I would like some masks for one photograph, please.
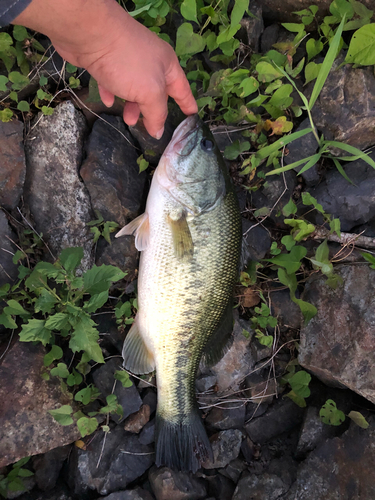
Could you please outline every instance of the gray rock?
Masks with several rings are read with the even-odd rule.
[[[150,413],[151,415],[156,412],[157,402],[157,395],[155,390],[151,388],[149,388],[142,394],[142,398],[143,404],[147,404],[150,408]]]
[[[343,286],[339,286],[334,290],[325,285],[323,278],[310,279],[306,285],[304,299],[313,304],[317,307],[318,313],[307,325],[302,328],[299,355],[299,363],[327,384],[341,387],[345,386],[375,403],[375,369],[373,361],[373,342],[375,318],[374,300],[375,290],[375,270],[370,269],[367,265],[351,265],[338,267],[335,271],[343,278]]]
[[[125,420],[124,425],[124,429],[129,432],[132,432],[138,435],[142,429],[148,422],[150,418],[150,408],[147,404],[143,404],[137,412],[132,414]]]
[[[246,256],[246,260],[258,261],[264,258],[266,254],[271,247],[272,242],[271,237],[268,231],[262,226],[250,221],[247,219],[242,219],[243,245],[245,244]]]
[[[291,431],[296,426],[301,424],[304,414],[304,410],[296,405],[295,403],[288,398],[284,399],[280,398],[273,403],[261,417],[255,418],[246,424],[245,427],[246,431],[253,442],[263,444],[277,436],[283,433]]]
[[[23,123],[19,121],[12,121],[5,123],[0,121],[0,153],[2,159],[0,169],[0,205],[8,210],[16,208],[22,193],[26,173],[25,156],[23,144]]]
[[[233,481],[219,473],[212,476],[205,476],[208,483],[208,494],[217,500],[226,500],[231,499],[235,489],[235,485]]]
[[[240,22],[242,28],[239,33],[240,39],[249,47],[252,52],[258,53],[260,46],[260,38],[264,29],[264,24],[262,14],[262,6],[256,2],[252,1],[249,6],[250,12],[256,17],[244,17]]]
[[[99,266],[103,264],[108,265],[112,265],[118,267],[122,270],[127,273],[125,280],[130,281],[136,277],[136,270],[138,265],[139,253],[135,246],[134,242],[135,240],[133,236],[124,236],[117,239],[111,234],[111,246],[105,240],[101,238],[98,242],[96,254],[96,264]]]
[[[102,500],[153,500],[154,498],[152,494],[145,490],[141,488],[137,487],[137,488],[131,490],[127,490],[115,492],[105,497],[101,497]]]
[[[8,351],[2,361],[0,368],[0,402],[0,428],[2,432],[2,438],[0,442],[0,467],[15,462],[24,457],[44,453],[52,449],[72,442],[79,438],[80,434],[76,425],[62,426],[56,422],[48,412],[62,405],[72,404],[70,399],[61,392],[60,384],[55,376],[48,381],[43,380],[40,374],[43,367],[43,358],[46,350],[40,345],[33,345],[29,343],[16,342]]]
[[[297,447],[295,454],[296,458],[305,458],[307,454],[319,446],[324,441],[329,438],[333,438],[336,433],[336,427],[325,424],[322,422],[319,416],[319,409],[310,405],[307,409],[304,420],[302,425]]]
[[[270,289],[271,305],[271,315],[277,317],[279,321],[282,325],[293,329],[297,329],[301,328],[302,318],[301,311],[297,304],[294,303],[291,299],[289,290],[276,290]]]
[[[373,131],[375,124],[375,79],[374,74],[369,67],[354,68],[354,65],[346,64],[339,68],[344,59],[344,53],[335,61],[322,90],[312,110],[312,114],[315,125],[323,134],[325,138],[346,143],[361,149],[365,149],[375,143]],[[338,150],[341,155],[343,152]]]
[[[90,491],[95,490],[101,495],[108,495],[113,492],[124,489],[144,473],[153,464],[154,456],[152,448],[141,444],[136,435],[128,433],[119,426],[114,426],[106,436],[102,433],[87,446],[87,450],[82,450],[75,447],[70,458],[68,479],[72,494],[81,499],[91,497]]]
[[[204,480],[197,477],[190,473],[174,471],[166,467],[156,468],[158,467],[153,467],[149,473],[149,480],[154,494],[157,500],[195,500],[204,499],[207,494],[206,486]]]
[[[366,430],[362,429],[352,423],[348,431],[343,434],[341,438],[328,439],[324,444],[312,452],[309,456],[301,465],[298,470],[297,479],[288,493],[284,496],[282,500],[308,500],[313,499],[336,500],[371,499],[375,497],[375,484],[373,480],[373,473],[375,462],[375,430],[373,418],[370,420],[370,427]]]
[[[73,500],[65,484],[61,483],[56,486],[53,490],[46,492],[41,493],[33,491],[29,498],[24,500]]]
[[[10,240],[16,241],[16,238],[10,227],[6,216],[4,212],[0,209],[0,239],[1,243],[0,250],[0,287],[6,283],[13,283],[17,278],[18,274],[17,265],[13,264],[13,255],[17,249],[12,244]]]
[[[236,459],[232,461],[224,468],[219,470],[220,473],[226,477],[230,479],[236,484],[237,484],[240,477],[242,473],[246,468],[246,464],[241,459],[237,458]]]
[[[273,474],[264,473],[260,475],[246,473],[241,476],[241,478],[235,490],[232,500],[276,500],[280,498],[280,496],[287,492],[288,486],[283,482],[281,478]]]
[[[215,429],[224,430],[235,428],[239,428],[243,427],[245,419],[246,408],[246,404],[240,404],[236,407],[236,403],[231,403],[227,404],[223,403],[222,407],[214,407],[206,418],[205,421],[207,425]]]
[[[210,377],[215,376],[216,380],[215,387],[217,396],[226,393],[229,389],[237,390],[254,365],[254,360],[251,351],[250,340],[253,333],[248,322],[236,319],[233,332],[233,341],[230,347],[219,362],[209,369],[205,368],[201,370],[201,376],[209,375]],[[243,336],[243,329],[249,332],[250,338]],[[211,378],[210,383],[214,380]]]
[[[346,166],[342,163],[348,176],[354,184],[351,184],[343,178],[341,174],[335,169],[328,171],[325,176],[325,180],[317,187],[309,191],[323,207],[326,212],[341,220],[341,231],[349,231],[354,227],[372,220],[375,218],[375,170],[362,160],[351,162]],[[370,156],[375,160],[375,154],[371,152]],[[319,219],[312,218],[313,222]],[[315,214],[310,213],[314,217]]]
[[[144,195],[146,176],[145,172],[139,173],[139,168],[136,162],[139,153],[130,134],[126,129],[122,118],[108,115],[102,115],[105,121],[97,120],[94,125],[87,144],[87,156],[80,170],[80,174],[90,194],[91,202],[94,209],[99,211],[105,220],[118,222],[122,226],[139,214]]]
[[[289,165],[297,161],[312,155],[316,153],[318,146],[316,139],[312,132],[311,132],[288,144],[288,149],[289,153],[284,157],[284,165]],[[320,178],[317,164],[315,164],[301,175],[308,187],[316,185],[319,181]],[[311,128],[310,122],[308,118],[307,118],[297,127],[296,132],[303,130],[307,128]],[[303,165],[293,168],[297,173],[302,169]]]
[[[210,440],[214,459],[213,462],[209,461],[209,460],[201,464],[206,469],[222,468],[228,465],[233,460],[237,458],[239,454],[243,437],[242,431],[235,429],[228,429],[220,432],[211,437]]]
[[[261,37],[261,53],[265,53],[273,49],[273,45],[277,42],[281,28],[282,27],[278,24],[275,23],[270,25],[265,28]]]
[[[115,388],[113,392],[117,397],[119,403],[123,409],[123,418],[121,419],[119,415],[112,415],[111,418],[118,422],[121,420],[138,411],[142,405],[142,401],[134,384],[130,387],[124,388],[120,381],[115,381],[114,376],[115,371],[121,369],[122,364],[120,358],[112,358],[105,363],[106,364],[100,366],[93,374],[94,385],[99,389],[103,397],[104,398],[112,393],[114,383],[116,382]]]
[[[64,461],[68,458],[71,449],[70,445],[53,449],[42,455],[35,456],[32,461],[35,472],[35,479],[39,489],[45,491],[52,490],[55,486]]]
[[[78,171],[82,160],[83,148],[83,143],[87,130],[87,126],[84,118],[80,112],[76,110],[71,102],[67,101],[59,105],[51,116],[38,115],[33,125],[25,145],[27,171],[24,191],[25,195],[25,200],[29,206],[35,222],[35,229],[42,234],[56,258],[63,248],[70,247],[82,246],[84,250],[84,256],[81,266],[82,270],[91,267],[92,236],[86,224],[93,218],[89,195],[79,176]]]
[[[154,442],[155,440],[155,419],[153,419],[153,420],[147,423],[143,428],[140,434],[139,438],[139,442],[142,444],[148,445]]]

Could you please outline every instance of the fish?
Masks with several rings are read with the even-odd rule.
[[[237,199],[227,167],[210,130],[197,115],[190,115],[177,127],[154,172],[144,213],[125,226],[116,236],[135,235],[135,247],[141,252],[138,279],[138,311],[124,342],[123,355],[125,369],[135,374],[144,374],[156,371],[157,397],[155,464],[179,470],[196,472],[206,460],[213,460],[211,446],[198,408],[195,392],[195,381],[201,358],[210,365],[218,361],[233,330],[233,288],[238,276],[241,245],[241,218]]]

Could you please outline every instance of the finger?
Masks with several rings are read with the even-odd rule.
[[[164,126],[168,113],[168,108],[167,103],[168,95],[161,93],[157,94],[154,94],[149,98],[147,102],[140,104],[140,110],[143,116],[143,122],[146,129],[151,136],[159,140],[162,136],[164,131]]]
[[[198,112],[198,107],[189,85],[189,83],[182,69],[178,63],[176,63],[170,72],[167,77],[167,92],[176,102],[181,109],[182,112],[187,115],[190,115]]]
[[[137,122],[139,118],[140,113],[140,109],[138,104],[134,102],[126,101],[123,113],[123,118],[125,123],[129,126],[134,126]]]
[[[115,98],[115,96],[109,91],[99,84],[98,83],[98,88],[101,99],[105,106],[109,108],[113,106]]]

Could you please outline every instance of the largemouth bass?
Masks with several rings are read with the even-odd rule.
[[[158,397],[156,421],[156,464],[194,473],[203,461],[212,458],[211,447],[198,410],[195,394],[195,378],[202,355],[210,362],[218,360],[233,328],[232,304],[233,288],[238,271],[241,235],[241,223],[237,199],[224,161],[209,130],[195,114],[183,121],[176,130],[154,173],[145,212],[122,229],[116,236],[135,234],[135,245],[141,252],[138,285],[138,313],[123,345],[124,368],[136,374],[150,373],[156,369]]]

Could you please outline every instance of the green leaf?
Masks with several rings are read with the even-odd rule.
[[[73,422],[71,415],[73,412],[72,406],[68,405],[64,405],[59,408],[54,410],[49,410],[48,413],[50,413],[55,420],[60,424],[64,426],[71,425]]]
[[[84,310],[88,312],[88,313],[92,313],[103,306],[107,301],[108,299],[108,290],[107,290],[92,296],[89,301],[85,303],[84,308]]]
[[[256,70],[258,74],[258,77],[259,81],[264,82],[270,82],[282,76],[282,72],[281,72],[271,64],[265,61],[260,61],[256,66]]]
[[[6,92],[8,89],[6,85],[9,81],[9,80],[6,76],[2,75],[0,75],[0,91]]]
[[[324,85],[329,73],[331,69],[335,58],[336,58],[340,43],[341,37],[342,32],[345,21],[345,16],[341,22],[331,42],[320,71],[316,81],[310,98],[309,105],[309,110],[312,109]]]
[[[316,40],[312,38],[310,38],[306,43],[306,49],[308,56],[308,62],[312,59],[322,51],[324,46],[322,41],[320,40]]]
[[[292,235],[286,235],[281,239],[281,243],[285,246],[288,251],[290,251],[293,246],[295,246],[295,242],[296,243]]]
[[[305,84],[306,84],[313,80],[317,78],[321,69],[323,63],[317,64],[315,62],[311,62],[306,65],[305,70]]]
[[[72,76],[70,76],[69,79],[69,86],[72,90],[73,89],[80,87],[81,83],[80,84],[80,79],[78,79]]]
[[[244,78],[240,84],[240,87],[242,90],[239,95],[239,97],[243,98],[248,96],[257,91],[259,87],[259,82],[253,77],[247,77],[249,78]]]
[[[197,4],[196,0],[184,0],[181,5],[180,8],[181,15],[188,21],[193,21],[198,22],[197,17]]]
[[[234,6],[232,10],[231,17],[231,26],[237,26],[240,22],[249,6],[249,4],[248,0],[235,0]]]
[[[331,232],[335,232],[340,239],[341,237],[341,233],[340,228],[341,230],[341,224],[339,219],[332,219],[330,222],[330,226]]]
[[[321,204],[319,204],[315,198],[307,192],[303,192],[305,193],[302,193],[302,201],[305,206],[309,205],[313,205],[315,209],[319,212],[323,214],[325,214],[324,208],[323,208]]]
[[[281,254],[270,259],[264,259],[281,267],[285,268],[288,274],[292,274],[298,270],[301,264],[301,260],[306,256],[307,251],[305,247],[296,245],[291,249],[290,253],[285,254]]]
[[[363,415],[359,412],[355,411],[351,411],[348,415],[348,416],[355,424],[364,429],[367,429],[369,426],[369,424]]]
[[[49,316],[45,323],[45,328],[49,329],[50,330],[62,330],[66,328],[68,324],[68,314],[64,313],[56,313],[56,314]]]
[[[375,269],[375,256],[372,255],[368,253],[362,252],[360,252],[362,256],[367,261],[371,264],[370,267],[370,268]]]
[[[50,373],[51,373],[52,376],[57,376],[61,378],[67,378],[69,375],[69,371],[66,364],[64,363],[58,363],[57,367],[53,368]]]
[[[54,111],[53,108],[46,106],[42,106],[42,111],[43,115],[47,116],[51,116],[52,115]]]
[[[80,432],[82,437],[84,437],[91,434],[97,429],[98,425],[98,421],[94,418],[82,417],[77,422],[77,426]]]
[[[293,201],[291,197],[289,201],[284,207],[283,206],[282,212],[285,217],[289,217],[291,215],[296,213],[297,211],[297,207]]]
[[[35,266],[34,271],[48,277],[49,278],[56,278],[62,275],[62,271],[56,267],[52,264],[47,262],[37,262],[39,263]]]
[[[47,85],[48,81],[48,80],[46,76],[42,75],[43,76],[40,76],[39,80],[39,84],[41,87]]]
[[[112,283],[120,280],[124,278],[126,274],[118,268],[114,266],[108,265],[103,265],[98,268],[95,264],[93,268],[87,271],[84,276],[84,286],[85,292],[94,295],[100,293],[109,289]]]
[[[330,11],[332,15],[336,17],[337,20],[340,20],[345,16],[347,20],[352,18],[354,14],[354,10],[351,4],[351,3],[346,0],[333,0],[331,4],[330,5]]]
[[[336,403],[332,400],[328,399],[322,407],[319,413],[321,419],[323,423],[330,425],[337,426],[344,422],[345,416],[343,412],[337,409]]]
[[[118,403],[117,397],[115,394],[111,394],[106,397],[107,406],[101,408],[100,413],[105,414],[111,413],[115,413],[119,415],[121,418],[123,415],[123,410],[122,406]]]
[[[96,387],[91,384],[89,386],[79,391],[75,396],[74,400],[80,402],[84,405],[86,405],[95,400],[100,394]]]
[[[45,328],[45,321],[37,319],[32,319],[28,321],[28,323],[23,325],[20,334],[20,342],[26,342],[39,341],[45,346],[50,341],[51,337],[51,332]]]
[[[8,315],[3,312],[3,313],[0,314],[0,324],[9,329],[16,329],[17,327],[17,325],[13,318],[9,315]]]
[[[17,91],[22,89],[29,84],[29,79],[28,77],[23,75],[19,72],[17,71],[12,71],[14,72],[10,72],[8,76],[10,81],[12,82],[12,89]]]
[[[343,150],[355,156],[356,158],[354,159],[361,159],[367,163],[372,167],[375,168],[375,163],[373,159],[367,154],[363,152],[357,148],[348,144],[336,141],[324,141],[324,146],[330,146],[338,148]],[[343,157],[340,159],[346,159],[348,162],[349,158]]]
[[[99,335],[94,323],[88,315],[81,313],[77,317],[70,320],[73,330],[69,344],[69,346],[73,352],[84,351],[90,355],[93,360],[99,363],[104,363],[103,354],[97,342]]]
[[[288,381],[293,391],[298,395],[304,398],[310,397],[311,392],[308,386],[311,380],[311,375],[305,371],[302,370],[295,373]]]
[[[305,326],[317,313],[317,311],[316,307],[309,303],[300,299],[295,298],[291,298],[300,308],[304,318],[304,322]]]
[[[177,29],[176,40],[176,46],[175,50],[177,55],[181,57],[184,56],[189,56],[203,51],[205,47],[206,43],[205,39],[201,36],[193,32],[193,26],[189,23],[184,23]]]
[[[79,373],[73,368],[73,372],[69,374],[68,378],[67,379],[67,385],[70,387],[81,384],[83,380],[83,378],[81,374]]]
[[[44,366],[49,366],[54,361],[62,358],[63,354],[63,353],[62,349],[58,346],[57,345],[53,345],[50,351],[44,356],[43,361]]]
[[[66,65],[66,71],[69,73],[74,73],[76,72],[78,68],[70,63],[67,62]]]
[[[235,160],[238,156],[244,152],[245,152],[249,151],[250,147],[251,147],[249,142],[248,141],[240,142],[238,139],[231,144],[232,145],[226,146],[224,153],[224,157],[229,160]]]
[[[40,294],[39,296],[35,301],[34,309],[36,313],[41,312],[44,314],[49,313],[51,312],[54,306],[58,301],[56,297],[46,289],[42,289]]]
[[[13,41],[11,36],[7,33],[3,32],[1,33],[0,34],[0,52],[7,51],[8,48],[13,45]]]
[[[11,120],[13,117],[13,111],[8,108],[3,109],[5,110],[0,110],[0,121],[4,122],[5,123],[11,121]]]
[[[72,271],[76,269],[80,264],[84,254],[82,247],[70,247],[72,248],[67,248],[63,250],[60,254],[59,259],[62,265],[66,271]]]
[[[289,31],[299,33],[304,31],[305,27],[303,24],[293,23],[282,23],[282,26]]]
[[[293,98],[289,96],[293,90],[293,86],[289,84],[285,84],[275,91],[271,98],[269,102],[270,105],[277,107],[281,109],[285,109],[291,105],[293,101]]]
[[[144,159],[143,154],[137,158],[137,163],[139,166],[139,173],[143,172],[144,171],[148,168],[149,164],[149,162]],[[195,0],[194,1],[195,3]]]
[[[306,407],[306,403],[305,398],[299,395],[297,395],[293,390],[288,393],[285,396],[289,398],[300,407],[302,408]]]
[[[7,301],[7,307],[4,307],[3,311],[5,314],[12,315],[18,315],[22,317],[29,317],[30,315],[22,306],[19,302],[13,299]]]
[[[15,40],[22,42],[26,39],[29,38],[29,35],[25,27],[19,25],[15,25],[13,29],[13,36]]]

